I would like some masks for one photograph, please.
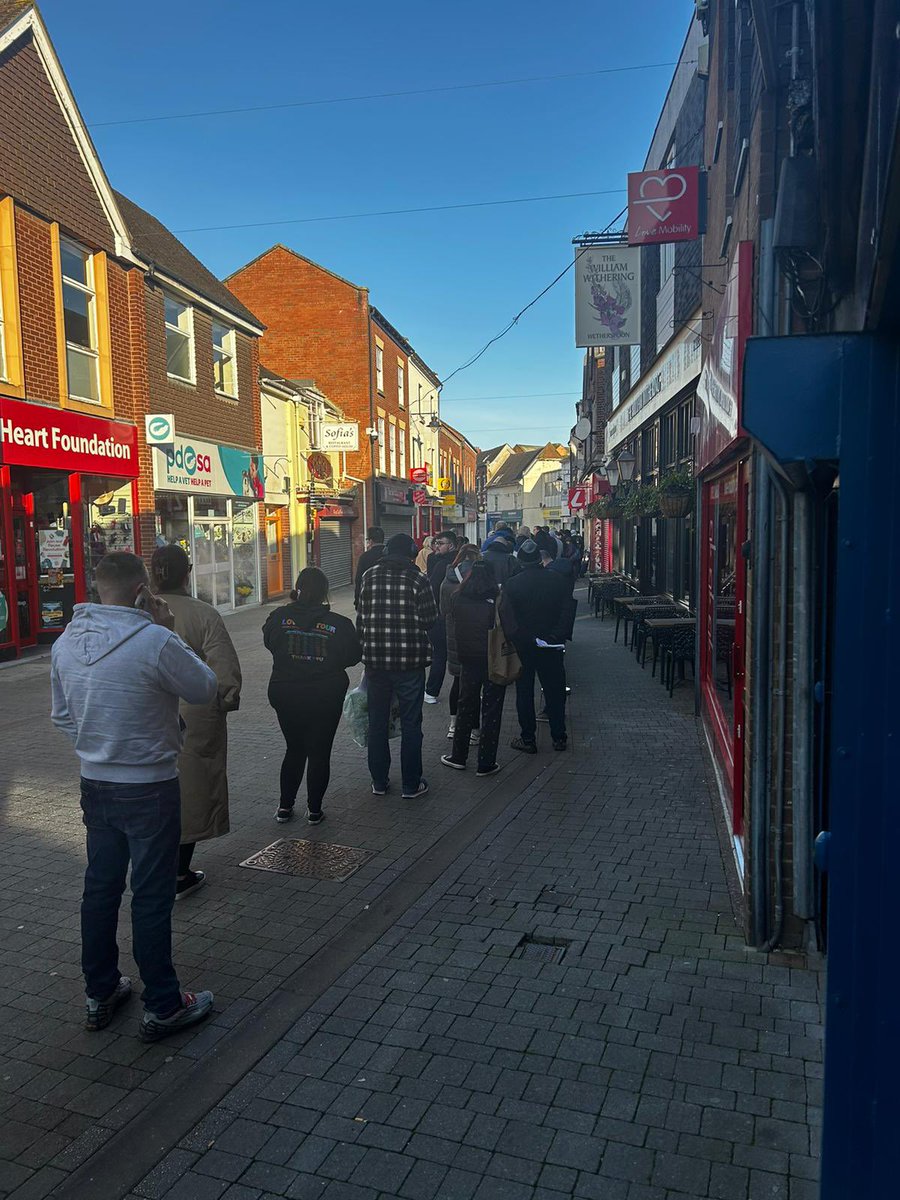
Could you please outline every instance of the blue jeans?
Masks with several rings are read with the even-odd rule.
[[[175,896],[176,871],[181,829],[180,791],[178,778],[160,782],[129,784],[81,779],[81,805],[87,833],[87,867],[81,908],[82,964],[88,998],[104,1000],[115,990],[119,980],[117,933],[118,914],[130,860],[131,868],[133,953],[144,985],[143,1001],[148,1012],[165,1017],[181,1006],[180,986],[172,961],[171,915]]]
[[[425,687],[424,668],[406,671],[386,671],[366,667],[368,706],[368,765],[374,786],[381,788],[387,785],[391,762],[388,733],[392,700],[396,693],[399,706],[401,729],[401,771],[403,793],[416,792],[422,777],[422,711]]]

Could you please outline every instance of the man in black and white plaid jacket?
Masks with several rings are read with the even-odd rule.
[[[422,708],[425,690],[425,669],[431,659],[431,648],[428,633],[439,615],[429,580],[413,565],[417,549],[412,537],[398,533],[387,540],[384,554],[362,577],[357,606],[357,625],[362,647],[368,695],[368,761],[374,795],[383,795],[388,791],[391,759],[388,737],[392,702],[396,695],[400,713],[402,798],[415,798],[427,792],[428,786],[422,775]]]

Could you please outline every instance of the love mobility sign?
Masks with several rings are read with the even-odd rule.
[[[699,167],[691,166],[652,172],[630,173],[628,177],[628,243],[632,246],[694,240],[699,236]]]

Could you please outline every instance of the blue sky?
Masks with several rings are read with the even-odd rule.
[[[570,237],[587,228],[602,228],[623,207],[626,172],[641,167],[673,69],[665,68],[499,87],[141,124],[99,124],[132,118],[579,72],[676,60],[692,13],[692,0],[583,0],[459,0],[451,6],[399,0],[321,4],[267,0],[233,6],[210,0],[123,5],[117,0],[43,0],[41,10],[112,183],[175,230],[620,188],[621,194],[445,212],[182,233],[182,241],[222,276],[280,240],[370,290],[372,299],[442,378],[476,351],[561,271],[571,257]],[[443,393],[443,416],[483,447],[507,440],[567,440],[580,383],[582,354],[573,347],[571,273],[472,368],[453,379]]]

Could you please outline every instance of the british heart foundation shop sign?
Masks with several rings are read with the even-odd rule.
[[[135,478],[139,473],[136,426],[129,424],[86,416],[42,405],[13,400],[0,396],[0,462],[5,464],[55,469],[68,472]]]
[[[628,174],[628,241],[631,246],[655,244],[694,240],[699,236],[699,168],[692,166]]]

